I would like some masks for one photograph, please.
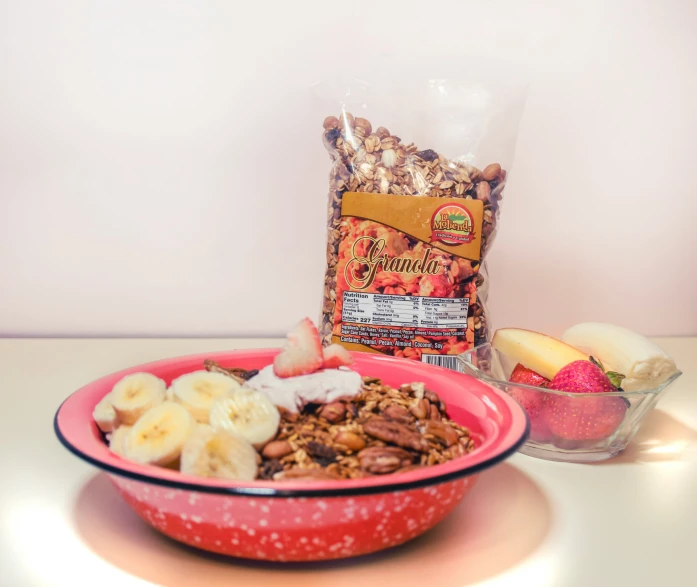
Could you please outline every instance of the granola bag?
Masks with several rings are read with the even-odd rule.
[[[320,330],[324,343],[339,343],[349,349],[403,357],[457,369],[456,355],[489,339],[491,328],[487,310],[488,278],[485,259],[496,234],[509,167],[512,160],[525,95],[520,85],[471,80],[430,80],[420,83],[375,85],[355,80],[324,99],[323,141],[332,161],[329,183],[327,257]]]

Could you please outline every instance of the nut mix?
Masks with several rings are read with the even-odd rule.
[[[484,259],[496,233],[500,202],[506,182],[506,171],[494,162],[481,169],[460,160],[451,160],[431,149],[421,149],[412,143],[407,143],[384,127],[374,128],[369,120],[343,112],[339,118],[330,116],[325,119],[323,141],[333,161],[329,187],[327,260],[320,331],[323,342],[362,343],[348,347],[422,360],[422,355],[434,356],[460,353],[488,339]],[[477,253],[469,258],[450,252],[448,246],[431,247],[432,242],[382,222],[377,222],[366,216],[346,215],[345,195],[374,194],[376,200],[386,195],[437,198],[436,207],[446,198],[457,198],[462,204],[450,202],[449,228],[463,232],[463,220],[467,214],[473,224],[465,224],[465,233],[440,242],[454,246],[474,240]],[[380,295],[380,303],[391,303],[389,299],[405,301],[403,296],[468,300],[460,308],[459,323],[417,320],[417,305],[413,306],[414,320],[392,322],[376,311],[371,318],[346,319],[344,292],[357,291]],[[380,254],[373,257],[362,246],[379,240]],[[441,301],[440,317],[453,315],[446,301]],[[464,209],[468,206],[475,209],[479,206],[480,222]],[[360,264],[357,271],[348,267],[357,251]],[[349,268],[362,285],[346,282]],[[374,273],[367,277],[371,270],[368,259],[375,261]],[[448,205],[441,205],[434,213],[433,219]],[[354,316],[366,314],[363,306]],[[407,213],[405,223],[416,215]],[[403,338],[407,325],[411,334]],[[366,331],[376,324],[384,327]],[[363,322],[360,327],[345,324]],[[389,326],[402,326],[396,332]]]
[[[435,393],[425,389],[423,383],[412,383],[395,389],[374,378],[363,377],[364,386],[362,392],[353,398],[324,405],[309,404],[299,413],[282,410],[278,435],[261,450],[262,458],[258,475],[260,479],[272,479],[276,481],[350,479],[410,471],[416,468],[443,463],[473,451],[474,444],[467,429],[448,419],[445,405]]]

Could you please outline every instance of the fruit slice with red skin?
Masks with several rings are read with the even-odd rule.
[[[533,386],[542,387],[546,387],[551,381],[538,373],[518,363],[515,367],[509,379],[509,381],[516,383],[520,383]]]
[[[323,363],[323,350],[317,329],[309,318],[305,318],[292,329],[287,336],[287,340],[282,350],[274,359],[273,369],[276,376],[283,378],[309,374],[314,372],[321,368]]]
[[[539,442],[546,442],[550,440],[552,436],[550,431],[544,418],[544,405],[547,394],[543,391],[537,391],[513,387],[508,388],[509,395],[515,399],[527,413],[531,425],[530,439]]]
[[[530,439],[537,442],[543,443],[551,440],[552,435],[543,416],[543,405],[546,395],[544,391],[537,392],[533,390],[511,387],[509,393],[523,408],[526,412],[529,418],[531,426]],[[511,375],[509,380],[514,383],[519,383],[544,388],[549,384],[549,380],[534,371],[523,366],[519,362],[515,367]]]
[[[548,386],[551,389],[576,393],[595,393],[612,392],[617,391],[617,389],[600,367],[587,360],[579,360],[571,363],[562,368],[554,377]]]
[[[338,344],[332,344],[323,349],[323,368],[337,368],[343,366],[348,366],[354,363],[353,357],[345,348]]]
[[[554,437],[542,413],[536,419],[531,421],[531,425],[530,440],[539,443],[550,443]]]
[[[609,397],[602,394],[598,394],[594,396],[581,396],[577,397],[548,394],[544,406],[544,419],[553,435],[562,439],[575,441],[602,440],[612,435],[618,428],[622,422],[627,410],[627,404],[624,398],[616,396]]]

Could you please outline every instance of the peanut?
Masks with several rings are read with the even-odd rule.
[[[270,459],[279,459],[292,453],[293,449],[290,443],[286,440],[280,440],[276,441],[272,441],[267,444],[264,447],[262,451],[263,456]]]
[[[359,451],[365,448],[366,443],[360,436],[354,433],[345,431],[340,431],[335,438],[335,442],[344,446],[353,451]]]

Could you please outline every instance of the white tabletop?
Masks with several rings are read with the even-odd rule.
[[[278,346],[274,340],[0,340],[0,587],[91,585],[101,587],[161,585],[172,587],[251,585],[315,586],[430,585],[437,587],[481,586],[592,587],[679,587],[697,584],[697,542],[694,538],[697,520],[697,338],[657,339],[685,373],[667,393],[623,455],[603,464],[579,465],[548,462],[517,454],[506,463],[482,474],[478,484],[448,519],[427,535],[392,551],[352,561],[310,566],[268,566],[203,554],[159,536],[126,507],[104,476],[66,451],[53,436],[52,418],[61,401],[77,388],[105,374],[139,363],[171,356],[244,347]]]

